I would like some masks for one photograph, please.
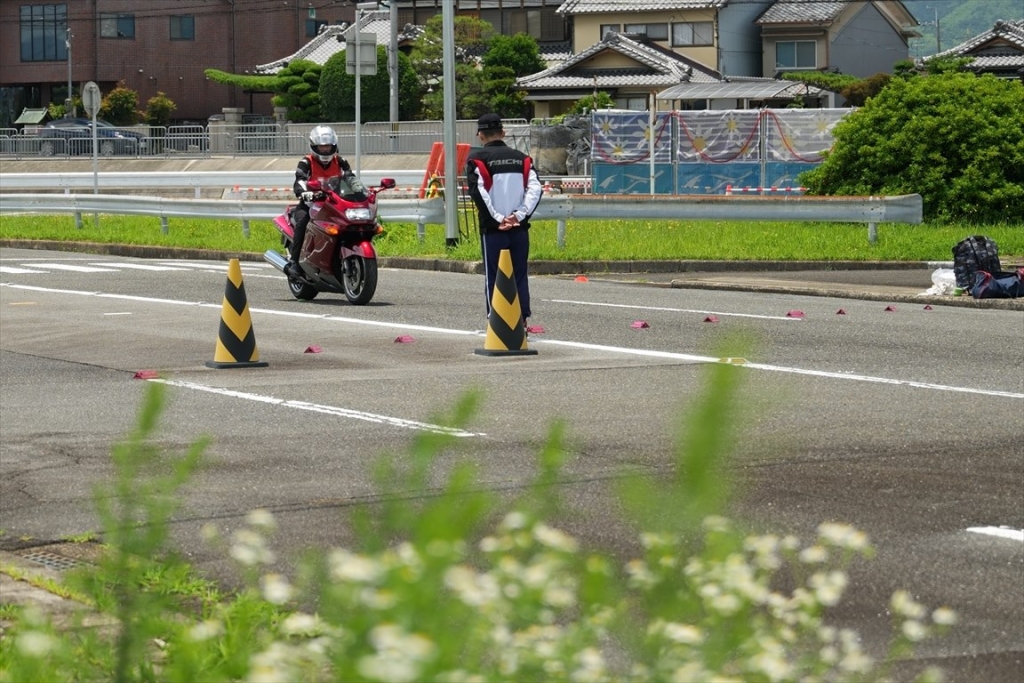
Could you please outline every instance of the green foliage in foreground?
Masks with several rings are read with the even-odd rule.
[[[571,221],[566,228],[565,247],[558,246],[556,221],[537,221],[531,230],[531,258],[535,260],[576,261],[585,260],[755,260],[951,261],[951,248],[968,234],[984,233],[999,243],[1001,256],[1024,257],[1024,224],[987,226],[965,224],[879,225],[877,244],[869,244],[866,225],[798,222],[596,221]],[[244,238],[240,221],[170,219],[167,235],[162,234],[159,219],[112,215],[101,215],[97,228],[90,215],[83,216],[83,228],[76,228],[72,216],[0,216],[0,239],[27,239],[160,246],[255,254],[280,247],[279,234],[269,221],[250,223],[250,238]],[[391,223],[376,242],[380,255],[480,260],[479,240],[474,234],[454,249],[446,249],[444,225],[429,225],[421,242],[415,225]]]
[[[198,612],[176,603],[163,585],[181,581],[181,572],[161,574],[162,552],[178,489],[194,471],[206,444],[199,442],[183,456],[160,454],[152,444],[166,387],[152,383],[135,432],[114,450],[115,480],[96,491],[109,549],[108,559],[79,577],[95,604],[117,616],[115,628],[58,630],[33,609],[5,616],[14,622],[0,637],[0,681],[112,680],[117,681],[637,681],[864,681],[885,679],[894,660],[908,656],[917,643],[955,623],[955,615],[944,607],[930,613],[903,591],[895,593],[888,607],[895,620],[891,648],[879,662],[861,648],[858,634],[828,624],[827,610],[839,602],[847,585],[846,566],[872,553],[865,534],[839,523],[822,523],[813,542],[769,534],[748,535],[720,515],[728,493],[729,420],[740,403],[740,370],[727,364],[709,365],[704,390],[675,449],[675,472],[663,480],[626,479],[619,498],[639,536],[635,558],[625,562],[580,543],[553,525],[559,466],[566,458],[561,425],[554,425],[539,456],[537,478],[520,500],[504,505],[482,491],[471,459],[455,464],[440,495],[413,499],[406,495],[382,496],[380,505],[355,517],[356,547],[314,552],[299,562],[294,579],[267,569],[277,562],[269,542],[276,524],[270,512],[257,510],[227,539],[211,526],[206,537],[223,543],[248,580],[246,589]],[[416,438],[406,454],[381,461],[377,477],[385,491],[421,491],[442,455],[447,461],[462,440],[441,428]],[[471,392],[435,424],[464,428],[476,412],[480,397]],[[938,680],[941,672],[926,670],[919,680]]]

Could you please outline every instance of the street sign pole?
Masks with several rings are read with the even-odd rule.
[[[97,116],[101,106],[102,96],[98,86],[94,81],[90,81],[85,84],[82,92],[83,106],[86,112],[91,119],[92,148],[94,183],[94,195],[98,195],[98,152],[97,129]],[[94,216],[94,223],[98,228],[98,212]]]

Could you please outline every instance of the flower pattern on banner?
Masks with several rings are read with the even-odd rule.
[[[649,112],[644,111],[596,111],[593,118],[592,137],[592,158],[597,161],[616,164],[625,164],[649,161],[652,136],[654,138],[655,163],[669,163],[671,159],[670,135],[671,131],[670,122],[673,115],[669,112],[663,112],[656,115],[652,132]]]

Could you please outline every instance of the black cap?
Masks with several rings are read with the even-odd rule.
[[[502,122],[500,116],[494,113],[489,113],[482,116],[478,119],[478,132],[489,131],[497,131],[502,130]]]

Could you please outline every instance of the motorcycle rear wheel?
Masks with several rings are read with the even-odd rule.
[[[285,273],[290,291],[294,298],[301,300],[311,300],[315,298],[319,292],[316,288],[290,276]],[[290,254],[291,242],[282,235],[282,242],[284,249],[285,255]]]
[[[289,289],[295,298],[301,300],[311,300],[315,298],[319,292],[316,288],[298,279],[287,276]]]
[[[368,259],[361,256],[349,256],[343,262],[341,268],[342,282],[346,297],[351,304],[358,305],[365,305],[371,300],[376,290],[378,275],[378,267],[376,259]]]

